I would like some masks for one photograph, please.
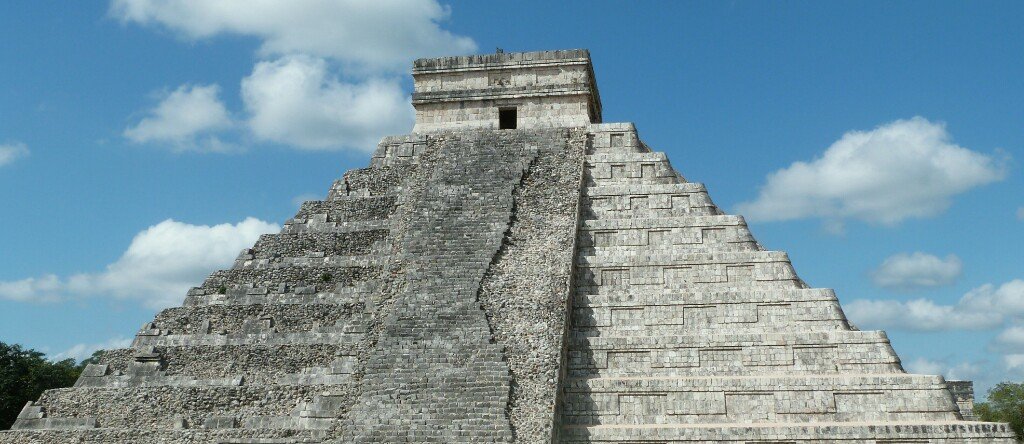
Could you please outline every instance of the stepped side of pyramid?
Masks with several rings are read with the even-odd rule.
[[[253,247],[242,252],[231,268],[211,274],[202,285],[190,291],[183,306],[164,310],[139,331],[131,348],[105,352],[99,365],[90,365],[73,388],[46,391],[39,401],[26,407],[11,433],[0,434],[0,443],[80,442],[107,443],[320,442],[333,435],[339,411],[351,402],[357,389],[362,355],[371,344],[368,336],[374,326],[374,302],[370,295],[379,291],[395,248],[394,223],[406,177],[415,167],[398,163],[351,171],[333,186],[326,200],[306,202],[280,233],[262,236]],[[381,150],[398,140],[383,142]]]
[[[688,182],[670,166],[665,154],[653,152],[640,141],[633,126],[593,128],[586,164],[586,182],[576,260],[576,281],[562,413],[564,443],[843,443],[1015,443],[1006,425],[963,421],[956,402],[942,377],[906,374],[883,331],[858,331],[848,323],[832,290],[810,288],[798,278],[785,252],[765,251],[755,240],[741,217],[724,214],[713,204],[703,184]]]

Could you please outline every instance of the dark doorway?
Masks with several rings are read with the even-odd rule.
[[[517,129],[517,108],[499,108],[499,129]]]

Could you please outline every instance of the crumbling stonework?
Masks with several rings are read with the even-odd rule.
[[[51,390],[24,408],[12,432],[0,432],[0,444],[57,443],[206,443],[259,444],[310,443],[791,443],[1011,443],[1007,425],[972,421],[970,383],[948,383],[938,376],[907,375],[884,333],[859,331],[850,326],[832,290],[810,288],[800,279],[785,253],[764,250],[740,217],[722,213],[701,184],[689,182],[641,140],[632,124],[601,122],[601,103],[587,50],[421,59],[414,64],[416,124],[413,134],[383,138],[366,168],[349,171],[332,184],[324,200],[307,202],[278,234],[262,236],[252,248],[242,251],[231,268],[214,273],[187,294],[183,306],[164,310],[140,329],[131,348],[107,351],[71,388]]]

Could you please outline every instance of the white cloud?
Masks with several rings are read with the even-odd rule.
[[[1003,357],[1006,368],[1010,371],[1015,371],[1020,372],[1024,371],[1024,354],[1008,354]]]
[[[111,350],[125,348],[131,345],[132,339],[121,337],[116,337],[100,343],[79,343],[61,352],[49,357],[51,361],[58,361],[71,358],[78,362],[90,357],[95,352],[99,350]]]
[[[924,299],[920,299],[904,302],[889,300],[857,300],[844,305],[847,315],[858,324],[871,328],[914,331],[1001,330],[989,343],[987,351],[999,357],[991,361],[965,362],[953,365],[948,360],[919,358],[906,362],[907,369],[914,373],[941,374],[948,379],[974,380],[979,396],[1000,381],[1024,379],[1024,280],[1016,279],[998,286],[987,284],[969,291],[955,304],[943,305]]]
[[[951,204],[952,198],[973,188],[1003,179],[1007,173],[1004,163],[991,157],[954,144],[944,125],[931,122],[921,117],[915,117],[908,120],[898,120],[868,131],[850,131],[832,144],[820,157],[808,162],[796,162],[769,175],[756,200],[739,204],[738,211],[754,220],[776,221],[815,217],[830,221],[855,219],[877,224],[892,225],[907,219],[933,216],[946,210]]]
[[[278,231],[280,226],[251,218],[235,224],[221,224],[213,226],[195,225],[169,220],[150,227],[136,235],[127,249],[117,261],[107,266],[103,272],[77,274],[65,279],[50,275],[37,279],[28,279],[12,282],[0,282],[0,298],[23,301],[43,301],[80,296],[105,296],[123,299],[136,299],[153,308],[160,308],[180,304],[189,288],[197,285],[211,272],[229,266],[240,251],[252,245],[260,235]]]
[[[997,287],[991,284],[982,285],[966,293],[958,305],[965,309],[981,312],[998,313],[1008,316],[1019,316],[1024,315],[1024,280],[1015,279]]]
[[[123,134],[128,139],[136,143],[166,143],[177,151],[192,150],[223,151],[229,147],[210,133],[232,126],[231,118],[225,106],[218,97],[220,89],[218,85],[182,85],[174,91],[163,95],[159,104],[149,111],[147,116],[134,126],[126,129]]]
[[[245,107],[248,132],[255,140],[317,150],[354,149],[370,152],[382,136],[409,132],[415,115],[397,74],[406,74],[414,58],[467,53],[477,50],[473,40],[440,28],[451,12],[435,0],[297,0],[286,2],[263,0],[111,0],[110,14],[125,23],[160,26],[190,41],[228,35],[255,37],[261,42],[260,61],[254,67],[251,75],[242,80],[242,97]],[[226,150],[232,146],[213,136],[195,140],[192,135],[223,127],[223,125],[183,124],[184,117],[199,117],[195,114],[165,113],[179,118],[162,117],[157,112],[124,134],[134,141],[165,140],[175,149]],[[226,122],[230,119],[214,93],[204,104],[222,118],[213,120],[214,112],[201,122]]]
[[[921,357],[917,358],[905,364],[907,370],[911,373],[929,375],[942,375],[948,380],[972,380],[983,374],[982,366],[977,363],[963,362],[951,366],[948,362],[932,360]]]
[[[894,255],[886,259],[871,275],[873,282],[880,287],[901,290],[912,290],[924,287],[932,287],[952,284],[962,274],[962,262],[957,256],[950,254],[943,259],[926,253],[917,252],[910,254],[902,253]]]
[[[1002,331],[995,339],[994,344],[999,350],[1005,350],[1024,351],[1024,326],[1018,325],[1014,325]]]
[[[253,73],[242,81],[242,97],[250,116],[248,123],[251,131],[258,139],[293,145],[301,148],[322,150],[351,148],[371,152],[383,135],[409,132],[415,117],[409,99],[397,80],[371,79],[362,83],[345,83],[330,74],[326,60],[302,56],[291,56],[274,61],[260,62],[254,68]]]
[[[912,361],[905,364],[907,369],[910,373],[930,375],[942,375],[945,368],[945,364],[935,361],[929,360],[925,358],[918,357]]]
[[[407,70],[414,57],[469,53],[477,48],[472,39],[455,35],[440,28],[439,23],[449,18],[449,10],[434,0],[294,0],[285,2],[265,0],[112,0],[110,14],[124,22],[161,25],[188,39],[202,39],[225,34],[257,37],[262,41],[260,53],[265,56],[276,56],[300,53],[330,58],[373,71]]]
[[[1008,321],[1014,321],[1024,315],[1024,280],[1015,279],[998,287],[990,284],[983,285],[968,292],[954,305],[941,305],[927,299],[917,299],[905,302],[890,300],[855,300],[845,306],[845,312],[856,325],[873,328],[918,331],[963,330],[983,330],[999,328]]]
[[[14,142],[15,143],[0,144],[0,167],[10,164],[19,159],[27,156],[31,153],[28,148],[24,143]]]
[[[965,311],[954,305],[940,305],[926,299],[918,299],[905,302],[886,300],[856,300],[846,305],[845,311],[857,326],[865,327],[922,331],[959,330],[974,330],[995,328],[1002,324],[1003,318],[999,314]]]
[[[49,302],[59,300],[62,287],[60,279],[55,275],[50,274],[37,278],[28,278],[16,281],[0,282],[0,298],[17,301],[26,301]]]

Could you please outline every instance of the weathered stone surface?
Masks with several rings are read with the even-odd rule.
[[[968,383],[905,373],[884,332],[859,332],[848,323],[833,291],[807,287],[784,253],[764,250],[741,217],[723,214],[701,184],[688,182],[662,153],[652,152],[629,123],[601,123],[601,104],[587,50],[569,50],[419,60],[414,65],[416,126],[413,134],[382,138],[367,167],[350,171],[332,184],[324,200],[306,202],[280,233],[263,236],[228,269],[219,271],[188,292],[183,306],[164,310],[142,327],[130,348],[107,351],[71,388],[51,390],[24,408],[13,431],[0,433],[0,444],[57,443],[549,443],[915,443],[1011,443],[1008,425],[972,421],[973,391]],[[515,108],[515,119],[501,124],[499,114]]]

